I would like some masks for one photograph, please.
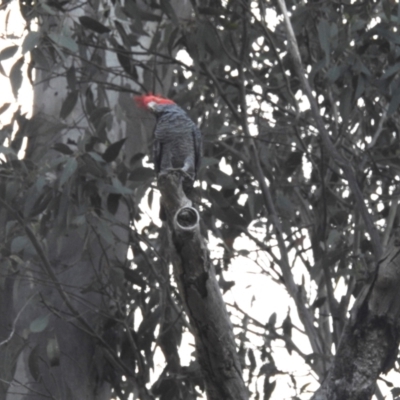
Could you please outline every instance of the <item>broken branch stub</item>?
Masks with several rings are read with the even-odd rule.
[[[195,230],[199,226],[200,218],[198,211],[194,207],[185,206],[178,210],[175,215],[173,220],[174,226],[175,231],[179,231],[178,230],[186,232],[191,232]]]
[[[240,361],[237,353],[233,329],[216,277],[214,267],[210,260],[206,243],[200,232],[200,215],[186,196],[182,187],[182,175],[175,171],[170,171],[158,177],[158,184],[161,194],[161,200],[167,219],[171,239],[170,243],[171,257],[174,269],[174,275],[184,307],[190,321],[191,330],[195,339],[196,350],[204,379],[208,400],[248,400],[249,394],[243,380]]]

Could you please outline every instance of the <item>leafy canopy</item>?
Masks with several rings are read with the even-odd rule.
[[[200,1],[184,19],[170,1],[145,2],[146,8],[131,0],[115,1],[102,6],[95,1],[92,12],[77,16],[69,2],[21,2],[21,11],[28,26],[39,20],[39,30],[27,33],[21,46],[11,45],[1,50],[0,61],[15,59],[9,75],[13,94],[17,97],[27,65],[28,77],[35,85],[44,85],[65,78],[62,103],[55,116],[37,112],[30,118],[16,110],[9,124],[4,124],[0,133],[2,157],[0,185],[2,212],[7,214],[2,234],[1,254],[2,286],[7,275],[25,276],[26,260],[41,258],[23,226],[28,223],[44,250],[51,235],[60,246],[66,234],[105,243],[104,252],[116,247],[118,238],[112,228],[121,199],[128,202],[131,221],[128,246],[134,258],[109,264],[113,271],[104,287],[94,281],[81,288],[82,293],[93,292],[104,294],[118,309],[107,314],[100,335],[113,334],[114,357],[136,372],[137,382],[124,378],[127,373],[122,367],[103,379],[110,380],[119,399],[127,399],[136,386],[149,383],[158,344],[168,365],[153,385],[153,394],[163,399],[198,399],[197,391],[204,390],[195,357],[189,365],[180,366],[178,347],[187,329],[175,285],[159,253],[159,222],[155,212],[148,216],[146,203],[155,208],[155,175],[148,165],[151,143],[151,121],[134,109],[132,94],[158,92],[176,101],[201,126],[205,144],[200,187],[202,219],[215,248],[211,259],[220,277],[221,289],[235,293],[235,283],[224,278],[251,265],[256,271],[254,279],[264,276],[285,288],[293,300],[290,310],[256,317],[240,304],[230,304],[246,380],[255,398],[269,399],[282,375],[289,377],[290,395],[305,399],[315,376],[323,379],[339,339],[351,304],[374,267],[371,239],[343,171],[324,147],[288,51],[286,37],[275,1]],[[400,71],[398,26],[400,7],[396,2],[287,1],[302,60],[330,140],[352,168],[371,217],[384,241],[397,223],[397,201],[399,138]],[[300,358],[310,373],[305,379],[279,360],[282,344],[292,360]],[[30,333],[46,328],[46,318],[32,322]],[[16,157],[25,137],[29,139],[24,159]],[[82,246],[77,257],[89,257],[87,246]],[[313,322],[307,329],[304,312]],[[31,371],[36,377],[33,361]]]

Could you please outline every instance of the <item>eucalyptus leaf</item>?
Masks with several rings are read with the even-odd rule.
[[[4,113],[6,111],[8,111],[6,110],[10,107],[11,103],[4,103],[0,108],[0,114]]]
[[[24,54],[30,51],[35,48],[39,44],[41,39],[41,35],[39,32],[31,31],[26,36],[22,45],[22,53]]]
[[[28,365],[29,371],[35,381],[39,381],[41,376],[40,373],[40,369],[39,365],[40,361],[39,350],[39,345],[36,345],[32,350],[29,355],[28,360]]]
[[[70,155],[74,154],[73,153],[73,152],[69,146],[63,143],[56,143],[53,147],[53,149],[63,154]]]
[[[118,46],[117,49],[117,57],[120,63],[120,64],[125,72],[134,79],[137,80],[138,78],[138,74],[136,68],[130,55],[122,46]]]
[[[103,154],[102,157],[106,162],[111,162],[115,160],[118,156],[126,140],[126,138],[124,138],[110,145]]]
[[[32,321],[29,326],[29,330],[33,333],[39,333],[45,330],[47,327],[49,323],[49,314],[45,314],[47,315],[41,316]]]
[[[66,77],[69,89],[73,92],[76,90],[77,85],[76,70],[73,64],[67,71],[66,73]]]
[[[122,185],[122,184],[118,178],[114,177],[112,179],[112,185],[115,190],[113,193],[126,194],[133,194],[132,190]]]
[[[170,0],[160,0],[160,6],[162,10],[166,13],[171,20],[175,26],[179,26],[179,21],[175,11],[171,4]]]
[[[101,34],[110,32],[110,29],[98,21],[90,17],[86,16],[82,16],[78,18],[81,24],[81,25],[93,31]]]
[[[14,45],[2,49],[0,52],[0,61],[6,60],[13,57],[17,52],[19,48],[19,46]]]
[[[16,62],[11,69],[10,74],[10,80],[13,94],[16,99],[18,96],[18,92],[21,86],[23,78],[22,75],[22,67],[24,63],[24,57],[20,57]]]
[[[56,16],[57,14],[56,10],[54,9],[44,2],[40,2],[40,10],[42,13],[46,15],[47,14],[51,15]]]
[[[54,33],[50,33],[48,36],[56,45],[68,50],[74,53],[78,52],[78,46],[76,42],[70,37],[60,33],[61,34]]]
[[[11,243],[11,252],[15,254],[20,252],[26,248],[30,243],[29,239],[25,236],[18,236],[14,238]]]
[[[59,183],[59,187],[62,187],[67,181],[75,172],[77,168],[78,164],[76,158],[72,157],[70,157],[66,163],[60,177]]]
[[[68,117],[68,115],[72,112],[76,105],[78,98],[79,93],[78,90],[74,90],[67,95],[62,105],[60,112],[60,118],[64,119]]]
[[[134,169],[131,173],[129,177],[130,180],[135,181],[139,181],[143,182],[153,178],[155,177],[155,173],[153,169],[144,167],[139,167]]]
[[[7,147],[0,145],[0,154],[11,154],[16,156],[17,155],[15,151],[12,148],[8,147]]]
[[[216,184],[228,189],[228,188],[231,189],[236,187],[236,185],[232,177],[224,172],[217,168],[214,168],[207,171],[207,175],[210,179],[212,183]]]
[[[390,66],[386,71],[381,77],[381,79],[386,79],[394,75],[400,71],[400,62],[399,62],[394,65]]]
[[[60,363],[60,349],[57,337],[53,337],[55,338],[49,338],[47,342],[46,351],[50,364],[50,366],[58,366]]]
[[[329,65],[330,63],[330,26],[327,20],[323,19],[318,23],[318,34],[321,47],[323,50],[325,54],[326,58],[326,64]]]

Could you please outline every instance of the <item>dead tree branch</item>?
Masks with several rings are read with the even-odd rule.
[[[182,189],[182,177],[180,173],[173,172],[159,176],[158,185],[161,192],[163,205],[165,209],[170,230],[171,241],[170,245],[175,277],[178,285],[179,291],[191,324],[195,338],[196,347],[206,386],[208,400],[248,399],[249,395],[244,383],[231,322],[216,279],[214,268],[210,262],[208,250],[199,228],[199,213],[192,207],[191,202],[185,195]]]

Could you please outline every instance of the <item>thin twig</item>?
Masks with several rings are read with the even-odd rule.
[[[254,163],[254,173],[256,178],[259,183],[265,205],[269,214],[270,219],[274,228],[276,238],[280,252],[281,257],[278,263],[282,273],[286,288],[295,302],[300,318],[304,326],[310,341],[313,351],[317,354],[324,354],[322,342],[314,325],[313,316],[309,309],[308,309],[301,298],[299,290],[295,282],[290,266],[287,250],[283,236],[283,230],[277,214],[269,187],[266,182],[257,150],[251,136],[247,118],[247,112],[246,93],[244,71],[245,66],[243,61],[239,67],[240,89],[241,113],[241,123],[245,134],[250,142],[250,149]],[[243,21],[244,25],[242,54],[244,50],[246,43],[246,37],[247,33],[246,22]],[[244,60],[243,54],[241,60]]]
[[[13,322],[12,329],[8,337],[0,343],[0,347],[8,343],[12,338],[15,332],[16,324],[18,320],[22,313],[25,309],[34,296],[38,295],[35,293],[29,297],[17,314]]]
[[[392,231],[394,220],[396,216],[397,212],[398,204],[398,197],[396,197],[392,200],[391,204],[388,217],[387,220],[386,227],[383,238],[382,242],[382,246],[385,248],[388,244],[390,235]]]
[[[0,197],[0,202],[10,213],[14,215],[19,224],[23,227],[28,238],[35,249],[41,261],[41,266],[52,281],[56,289],[72,314],[79,322],[84,330],[93,336],[104,346],[104,350],[110,352],[114,360],[122,369],[126,373],[133,376],[134,372],[130,368],[126,366],[124,362],[118,358],[106,341],[99,335],[95,331],[90,325],[73,306],[69,296],[63,288],[61,283],[59,282],[47,257],[35,234],[30,227],[17,211],[1,198]]]
[[[387,118],[387,108],[384,108],[375,133],[370,143],[368,144],[367,149],[368,150],[370,150],[376,143],[383,129],[383,125]]]
[[[287,33],[288,45],[289,51],[294,62],[295,68],[303,87],[304,92],[308,99],[310,104],[312,113],[323,142],[330,155],[340,168],[342,168],[345,176],[348,181],[350,187],[365,224],[367,231],[371,239],[374,255],[376,260],[380,259],[382,252],[382,246],[378,231],[373,222],[372,217],[368,210],[354,172],[351,165],[339,152],[331,141],[329,133],[326,128],[323,120],[321,116],[317,102],[314,96],[309,82],[305,74],[297,42],[284,0],[277,0],[284,18]]]

